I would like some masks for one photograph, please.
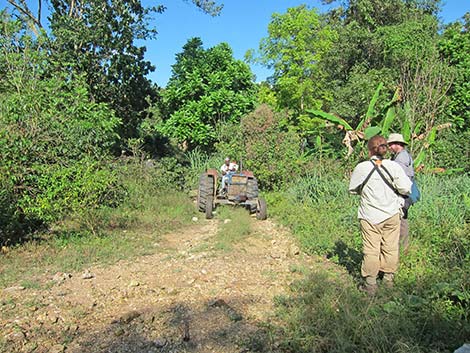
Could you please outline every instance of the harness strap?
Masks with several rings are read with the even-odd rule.
[[[371,160],[372,165],[373,163],[373,168],[360,186],[358,187],[359,193],[361,193],[364,187],[369,180],[374,171],[377,171],[382,179],[388,187],[390,187],[397,195],[402,196],[398,191],[393,185],[393,178],[389,171],[381,164],[380,165]],[[391,180],[391,182],[386,178],[380,170],[380,167],[384,170]]]

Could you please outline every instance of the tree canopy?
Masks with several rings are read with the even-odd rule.
[[[228,44],[222,43],[211,48],[204,50],[201,38],[192,38],[183,46],[183,51],[176,56],[176,62],[171,69],[173,73],[166,88],[162,93],[161,112],[161,123],[158,130],[164,135],[175,138],[181,143],[185,143],[189,146],[201,145],[206,146],[217,140],[216,131],[217,124],[238,121],[242,116],[253,108],[255,101],[255,86],[253,82],[253,75],[248,65],[239,60],[234,59],[232,51]]]

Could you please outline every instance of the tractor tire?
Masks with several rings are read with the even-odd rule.
[[[207,202],[205,208],[205,218],[208,219],[212,219],[213,217],[213,212],[212,214],[213,208],[213,196],[210,196],[207,198]]]
[[[212,177],[206,174],[202,174],[200,177],[198,190],[197,207],[200,212],[206,212],[206,205],[209,203],[211,206],[211,211],[212,209],[213,198],[214,192],[214,182]],[[211,200],[208,200],[210,196]]]
[[[257,179],[248,179],[246,189],[247,195],[248,200],[255,199],[258,197],[258,186]]]
[[[257,204],[256,214],[256,218],[259,220],[266,220],[267,218],[267,207],[266,202],[263,198],[259,198]]]

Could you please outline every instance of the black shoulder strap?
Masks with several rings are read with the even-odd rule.
[[[373,164],[373,168],[370,172],[365,179],[362,184],[359,185],[358,189],[357,189],[359,194],[361,193],[364,187],[370,178],[371,176],[374,172],[378,168],[376,164],[371,160],[372,164]]]
[[[382,165],[381,166],[381,167],[386,173],[389,177],[391,181],[388,180],[382,173],[379,168],[379,167],[376,166],[378,172],[381,177],[388,187],[389,186],[397,195],[401,195],[400,194],[396,188],[392,185],[394,179],[393,178],[389,171]],[[374,164],[375,166],[375,163]]]
[[[393,179],[393,178],[389,171],[381,164],[380,167],[384,170],[391,180],[391,182],[386,178],[380,170],[379,165],[377,165],[372,159],[371,162],[373,164],[373,168],[364,181],[358,188],[359,193],[361,193],[364,187],[370,178],[374,171],[377,171],[382,179],[388,187],[390,187],[397,195],[401,195],[400,194],[396,188],[392,185]]]

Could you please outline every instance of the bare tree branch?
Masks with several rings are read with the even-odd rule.
[[[26,0],[20,0],[20,4],[15,1],[17,0],[6,0],[14,7],[23,15],[26,22],[35,35],[38,36],[39,34],[39,30],[43,28],[42,23],[41,25],[40,17],[35,17],[30,10],[27,5],[25,1]],[[40,14],[41,5],[39,8],[39,14],[37,15],[41,15]]]

